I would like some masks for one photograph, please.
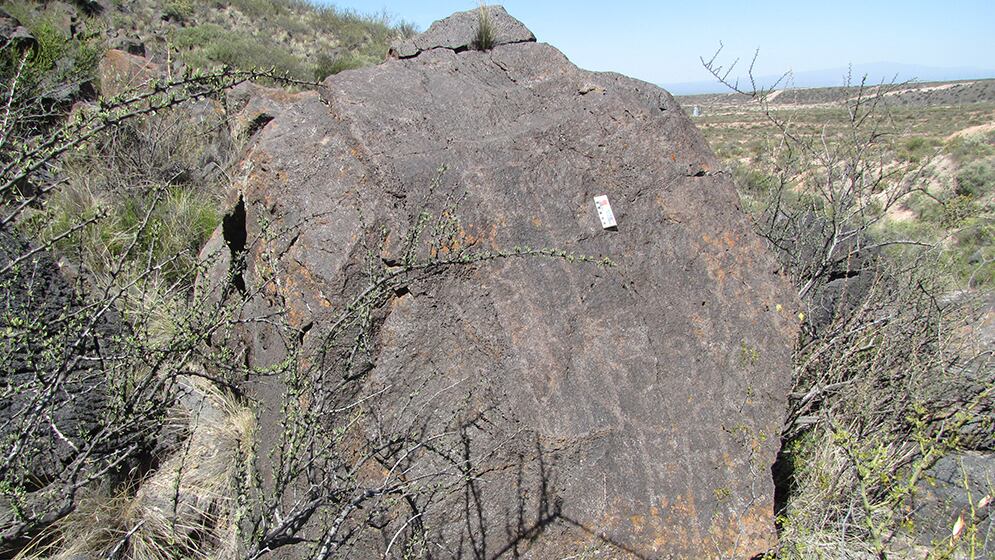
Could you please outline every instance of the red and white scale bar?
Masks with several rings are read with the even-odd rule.
[[[594,200],[599,218],[604,229],[615,227],[617,227],[617,223],[607,196],[605,195],[598,196],[594,196]]]

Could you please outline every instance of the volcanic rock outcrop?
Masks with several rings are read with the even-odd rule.
[[[564,258],[498,258],[423,274],[371,312],[369,340],[356,373],[362,400],[352,430],[373,432],[373,417],[429,426],[459,418],[460,458],[417,445],[421,464],[406,475],[475,466],[457,486],[436,486],[433,501],[403,500],[376,516],[383,539],[360,539],[352,557],[381,557],[396,533],[418,526],[436,558],[557,558],[588,551],[614,558],[751,558],[774,543],[772,471],[786,399],[798,302],[741,210],[731,179],[673,98],[659,87],[617,74],[582,71],[496,6],[489,14],[497,39],[489,50],[475,50],[476,11],[453,15],[407,43],[399,43],[380,66],[333,75],[319,91],[292,94],[254,87],[239,90],[238,131],[251,136],[236,183],[238,206],[210,246],[246,258],[224,258],[214,277],[232,279],[242,291],[260,287],[250,310],[274,309],[301,333],[301,347],[310,347],[368,284],[371,261],[388,271],[405,263],[404,249],[425,210],[433,216],[424,237],[441,216],[455,228],[445,248],[418,246],[425,259],[460,247],[495,253],[544,247],[611,259],[611,268]],[[271,320],[245,322],[248,365],[263,370],[286,359],[288,346],[273,335]],[[283,390],[275,377],[246,388],[263,406],[260,442],[276,433]],[[592,198],[607,194],[619,226],[603,230]],[[390,513],[391,508],[418,508],[417,515]]]

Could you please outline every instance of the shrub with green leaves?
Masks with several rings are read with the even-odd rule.
[[[163,11],[166,16],[180,22],[185,21],[193,16],[194,12],[194,8],[191,0],[169,0],[164,4]]]
[[[367,65],[367,62],[360,57],[356,55],[349,53],[335,57],[333,58],[323,53],[316,56],[314,79],[320,81],[330,76],[346,70],[356,69]]]
[[[197,253],[220,222],[220,216],[216,201],[189,187],[160,188],[149,192],[121,193],[96,193],[77,185],[58,190],[46,203],[45,213],[38,217],[44,225],[40,233],[42,239],[58,240],[55,246],[96,274],[108,273],[123,255],[131,252],[139,262],[135,265],[144,266],[150,263],[160,271],[159,276],[166,283],[189,277],[195,266]],[[89,221],[94,222],[81,228],[77,227]]]
[[[995,190],[995,159],[987,158],[972,162],[963,167],[957,174],[955,192],[961,196],[976,198],[984,196]]]
[[[301,61],[279,44],[267,39],[227,30],[216,24],[205,24],[177,30],[173,40],[174,45],[191,65],[198,67],[209,68],[224,65],[244,69],[273,69],[279,73],[298,79],[305,80],[311,78]]]
[[[897,157],[901,160],[913,163],[917,163],[931,157],[936,151],[941,144],[940,140],[930,137],[914,136],[900,142],[897,153]]]
[[[22,134],[31,129],[39,132],[57,120],[75,101],[93,94],[97,66],[104,49],[96,33],[72,36],[57,24],[56,15],[34,9],[28,4],[18,2],[3,6],[22,23],[36,39],[37,45],[25,52],[9,46],[0,50],[0,81],[3,90],[16,83],[16,87],[9,92],[13,95],[12,106],[21,108],[21,117],[17,133]],[[92,27],[92,21],[87,21],[85,27]]]
[[[946,151],[957,163],[966,163],[981,158],[995,155],[995,133],[991,133],[984,135],[977,135],[957,136],[948,142],[946,147]]]

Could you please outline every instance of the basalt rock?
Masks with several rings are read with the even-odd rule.
[[[23,539],[65,513],[69,504],[63,492],[66,484],[77,481],[67,473],[82,466],[73,466],[85,452],[94,463],[113,450],[109,438],[94,444],[90,451],[84,451],[101,429],[108,409],[109,384],[104,371],[105,354],[113,354],[111,341],[120,328],[113,310],[98,314],[79,297],[73,286],[63,275],[49,253],[36,247],[14,232],[0,229],[0,329],[4,334],[0,345],[0,393],[0,430],[6,461],[0,469],[9,489],[0,499],[0,555],[7,554],[23,543]]]
[[[12,45],[18,48],[24,48],[31,47],[37,44],[36,38],[15,18],[6,11],[0,8],[0,44],[7,45]]]
[[[111,49],[105,53],[100,62],[98,68],[101,95],[106,98],[112,98],[123,93],[134,90],[139,90],[153,80],[163,77],[164,72],[160,66],[152,62],[143,56],[124,50]]]
[[[430,501],[409,500],[368,519],[384,537],[358,540],[350,557],[381,557],[395,534],[419,527],[435,558],[558,558],[586,552],[614,558],[751,558],[774,544],[772,464],[778,451],[799,303],[741,210],[734,186],[693,124],[667,91],[618,74],[582,71],[501,10],[491,9],[497,43],[487,52],[471,48],[477,11],[455,15],[393,49],[394,57],[373,68],[342,72],[327,79],[320,91],[289,94],[258,90],[240,103],[250,114],[235,118],[241,136],[251,137],[231,199],[240,201],[212,246],[236,258],[247,247],[244,265],[226,257],[212,278],[239,280],[255,298],[246,311],[278,308],[308,348],[364,287],[370,257],[392,266],[403,260],[403,241],[424,209],[440,216],[447,198],[462,199],[456,241],[486,251],[511,251],[515,246],[548,247],[611,259],[611,268],[559,259],[498,259],[422,278],[377,310],[360,372],[365,394],[378,396],[354,429],[375,430],[361,421],[378,417],[430,426],[455,417],[463,446],[461,461],[420,446],[421,466],[409,476],[474,463],[474,474]],[[244,323],[249,366],[262,369],[285,360],[287,349],[265,320]],[[276,437],[282,385],[270,378],[245,390],[262,404],[260,439]],[[602,229],[592,198],[606,193],[618,218],[618,228]]]
[[[924,545],[948,542],[959,520],[977,532],[969,536],[958,534],[958,538],[973,538],[977,544],[975,549],[976,557],[991,557],[995,552],[995,518],[991,516],[992,506],[985,504],[991,502],[995,477],[995,455],[988,453],[963,453],[944,456],[927,471],[923,481],[919,483],[914,496],[912,517],[919,542]]]

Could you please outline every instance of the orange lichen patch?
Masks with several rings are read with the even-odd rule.
[[[702,237],[705,244],[719,251],[727,251],[735,247],[737,243],[736,237],[734,233],[730,231],[726,231],[723,235],[717,237],[706,233]]]
[[[736,464],[731,455],[727,452],[723,452],[722,457],[722,462],[731,470],[736,469]]]
[[[598,523],[606,536],[642,555],[665,553],[674,557],[703,558],[747,558],[769,549],[774,543],[776,538],[773,528],[773,508],[771,504],[754,505],[739,512],[730,510],[725,505],[709,506],[714,510],[707,525],[702,523],[694,495],[688,494],[676,497],[669,507],[666,500],[661,500],[660,506],[651,506],[644,512],[636,512],[621,516],[610,511],[624,509],[625,505],[616,501]]]
[[[531,220],[532,225],[537,228],[540,228],[542,225],[542,220],[538,217],[533,217]]]
[[[749,557],[772,547],[776,542],[776,536],[771,523],[773,516],[773,506],[768,504],[750,506],[742,515],[734,514],[730,515],[726,523],[713,523],[709,529],[707,541],[714,543],[716,548],[721,552],[720,557],[726,558]]]
[[[705,263],[707,274],[721,285],[725,282],[727,275],[740,281],[734,285],[738,296],[749,291],[748,283],[742,278],[742,271],[750,269],[755,263],[756,255],[762,253],[763,249],[755,242],[743,244],[740,236],[732,231],[726,231],[716,237],[707,233],[702,236],[703,246],[698,249]]]
[[[314,91],[293,92],[280,88],[260,88],[265,94],[265,98],[275,101],[280,102],[281,104],[294,102],[309,98],[316,98],[320,95]]]
[[[455,242],[449,250],[458,251],[460,248],[472,246],[486,246],[492,249],[498,249],[496,238],[498,231],[498,225],[494,224],[482,227],[474,224],[470,224],[465,227],[461,226],[458,231]]]
[[[689,318],[692,330],[696,337],[705,340],[711,339],[713,331],[710,321],[709,321],[697,313],[692,313]]]
[[[270,286],[277,286],[280,294],[286,303],[286,316],[290,325],[295,328],[301,328],[313,319],[313,315],[307,304],[307,300],[315,300],[325,307],[331,307],[331,303],[321,295],[318,289],[318,281],[310,270],[293,259],[286,259],[286,274],[282,275],[279,284],[274,283]]]
[[[409,297],[392,297],[388,302],[388,306],[391,312],[393,312],[408,306],[412,299],[409,295]]]

